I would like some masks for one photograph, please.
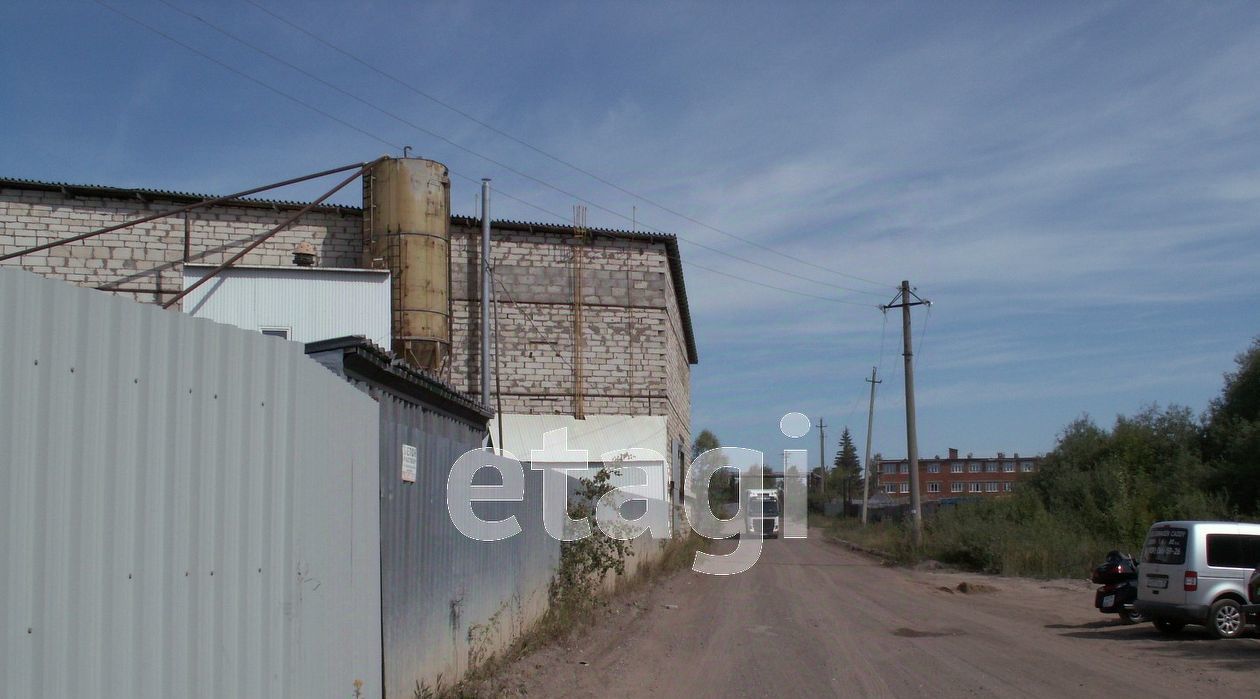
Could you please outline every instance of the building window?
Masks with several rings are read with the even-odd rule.
[[[950,466],[950,473],[963,473],[963,462],[952,462]]]
[[[960,493],[964,492],[964,484],[961,482],[952,482],[950,488],[952,493]]]
[[[994,473],[998,472],[999,468],[999,464],[996,462],[991,462],[986,464],[986,469],[985,467],[986,472]]]
[[[971,462],[969,465],[969,471],[972,473],[980,473],[982,470],[982,464],[979,462]]]
[[[283,339],[288,340],[290,336],[290,328],[286,327],[271,327],[260,327],[259,329],[262,334],[268,336],[277,337]]]
[[[941,493],[940,483],[938,482],[928,482],[928,493]]]
[[[887,474],[895,474],[897,471],[897,465],[894,463],[888,463],[884,465],[884,472]]]
[[[969,492],[974,493],[981,493],[983,484],[979,482],[973,482],[969,484]]]
[[[1034,466],[1032,462],[1023,462],[1021,465],[1022,472],[1026,473],[1034,471]]]
[[[903,463],[899,465],[899,470],[901,474],[908,474],[909,470],[908,463]]]
[[[940,463],[930,463],[927,468],[928,472],[934,474],[940,473]]]
[[[897,490],[896,484],[890,484],[885,485],[885,491],[889,494],[895,494]]]
[[[1008,473],[1014,473],[1016,469],[1014,462],[1004,462],[1002,465],[1003,472]]]
[[[999,482],[987,482],[985,485],[986,492],[994,493],[999,491]]]
[[[1011,492],[1013,489],[1013,483],[1009,482],[1003,482],[1003,490],[1006,492]]]
[[[900,485],[900,492],[904,494],[909,492],[909,484],[904,482],[898,485]]]

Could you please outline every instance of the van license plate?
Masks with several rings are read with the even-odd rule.
[[[1115,603],[1115,595],[1107,595],[1102,600],[1101,608],[1105,609],[1109,609],[1113,607]]]
[[[1168,579],[1165,577],[1148,577],[1148,588],[1165,589],[1168,587]]]

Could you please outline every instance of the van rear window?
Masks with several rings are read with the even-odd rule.
[[[1166,528],[1152,529],[1149,533],[1144,547],[1142,561],[1146,563],[1169,565],[1185,564],[1186,554],[1187,528]]]
[[[1209,566],[1218,567],[1243,568],[1255,568],[1260,566],[1260,536],[1246,535],[1209,534],[1207,538],[1207,561]]]

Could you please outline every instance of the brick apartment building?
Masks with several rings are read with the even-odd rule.
[[[1042,458],[1038,456],[1021,456],[1018,452],[1008,456],[1003,451],[992,457],[978,457],[972,454],[960,456],[957,449],[950,448],[946,459],[937,455],[930,458],[919,458],[921,498],[925,500],[936,500],[948,498],[986,496],[998,496],[1012,492],[1021,478],[1039,469]],[[909,497],[909,465],[907,459],[877,461],[877,489],[894,498]]]

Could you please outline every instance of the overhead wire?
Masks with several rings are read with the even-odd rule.
[[[157,0],[164,5],[175,11],[200,23],[219,34],[268,58],[338,93],[396,121],[455,148],[539,185],[625,220],[654,232],[665,234],[663,230],[637,221],[637,217],[631,217],[510,165],[496,158],[470,148],[429,128],[380,106],[276,54],[249,41],[192,11],[183,8],[168,0]],[[832,288],[866,295],[881,296],[876,292],[848,287],[802,274],[798,271],[786,271],[676,234],[679,240],[687,243],[765,270]]]
[[[927,334],[928,327],[932,312],[932,304],[927,304],[922,328],[918,340],[918,345],[915,352],[914,366],[917,370],[920,358],[922,355],[924,342]]]
[[[404,146],[385,139],[316,106],[312,105],[244,72],[217,58],[192,46],[128,13],[101,0],[92,0],[98,4],[139,25],[217,65],[264,88],[357,132],[373,140],[400,151]]]
[[[572,371],[574,366],[563,355],[547,338],[548,336],[539,328],[532,315],[517,302],[505,284],[494,274],[492,266],[492,278],[493,282],[498,284],[499,286],[507,296],[509,301],[514,309],[520,312],[538,335],[540,339],[544,340],[551,348],[555,355]]]
[[[410,82],[378,67],[350,51],[269,9],[255,0],[244,1],[269,16],[379,75],[396,83],[416,94],[496,134],[618,191],[693,224],[787,259],[839,276],[874,285],[882,288],[889,285],[863,277],[820,265],[810,260],[789,254],[751,239],[724,230],[669,207],[646,196],[622,186],[598,174],[536,146],[493,125],[460,108],[453,105],[416,86]]]
[[[183,48],[302,107],[349,128],[373,140],[399,151],[403,150],[403,146],[360,127],[243,71],[112,5],[101,0],[94,0],[95,3],[113,12]],[[687,260],[679,260],[683,264],[746,283],[798,296],[831,302],[866,307],[864,303],[809,293],[783,287],[728,273]],[[501,189],[495,189],[500,195],[552,216],[562,222],[566,222],[564,217]],[[448,171],[454,176],[479,185],[480,180],[463,174],[448,167]]]
[[[725,272],[684,259],[680,257],[679,260],[682,264],[747,283],[791,294],[835,303],[865,307],[878,307],[871,304],[832,297],[818,295],[785,288]],[[562,224],[568,223],[562,215],[499,189],[495,189],[496,193],[554,218]],[[456,175],[475,183],[480,182],[463,175]]]

